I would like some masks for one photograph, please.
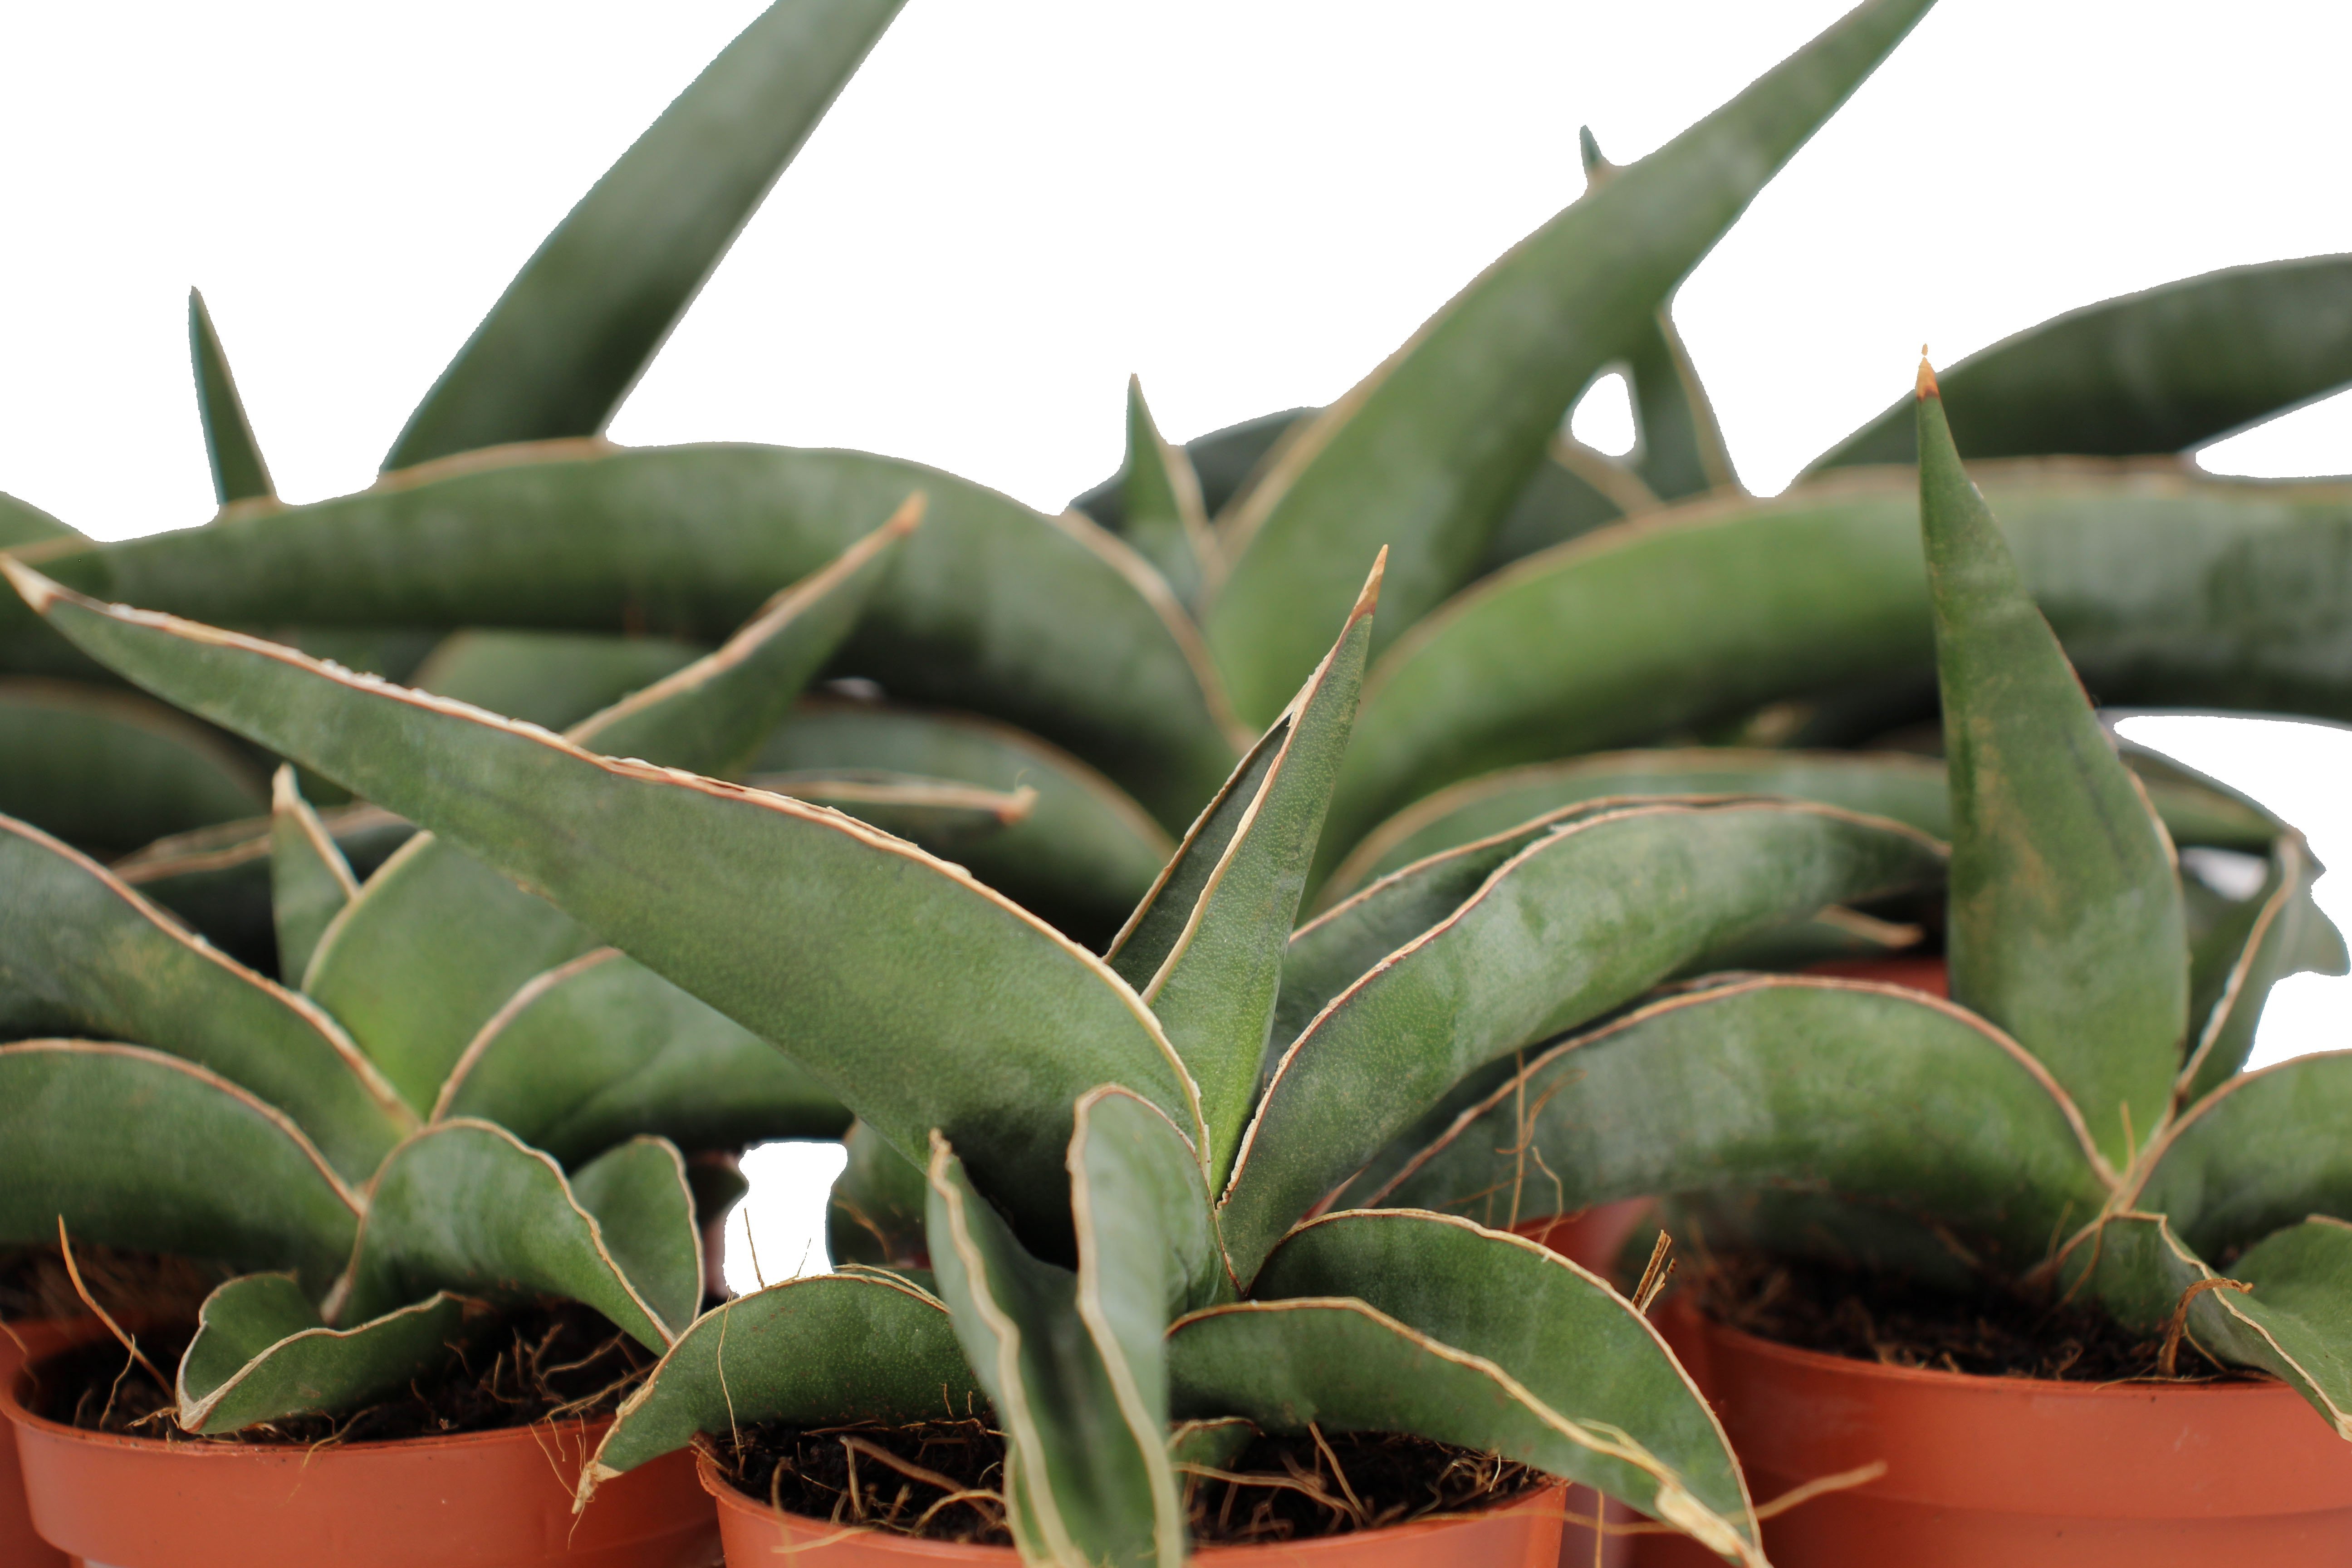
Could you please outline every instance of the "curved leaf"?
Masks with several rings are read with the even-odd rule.
[[[845,772],[756,775],[746,781],[750,786],[838,810],[949,858],[1025,820],[1034,809],[1037,792],[1026,787],[1011,792],[993,791],[951,781],[865,770]]]
[[[1675,1490],[1752,1545],[1757,1532],[1740,1468],[1713,1413],[1643,1315],[1598,1278],[1537,1243],[1434,1215],[1379,1212],[1330,1215],[1294,1232],[1269,1259],[1253,1292],[1255,1300],[1351,1297],[1436,1342],[1487,1362],[1549,1409],[1591,1433],[1612,1436],[1633,1456],[1562,1446],[1561,1455],[1582,1462],[1574,1469],[1555,1471],[1654,1514],[1682,1510],[1658,1495]]]
[[[36,830],[0,817],[0,1007],[13,995],[52,1029],[133,1041],[195,1062],[249,1089],[292,1119],[347,1179],[362,1180],[414,1122],[391,1089],[331,1017],[312,1004],[216,952],[93,862]]]
[[[1206,513],[1213,518],[1224,509],[1288,434],[1320,412],[1318,408],[1300,407],[1262,416],[1215,430],[1181,445],[1195,475]],[[1084,512],[1107,529],[1123,534],[1128,530],[1124,471],[1069,501],[1069,510]]]
[[[961,847],[954,858],[985,883],[1057,923],[1108,938],[1146,893],[1175,847],[1172,838],[1131,798],[1080,760],[1018,730],[974,716],[816,698],[804,700],[770,738],[754,764],[754,776],[872,768],[907,775],[957,780],[994,791],[1035,790],[1037,798],[1026,816],[983,839]]]
[[[548,236],[419,405],[383,463],[389,470],[481,446],[600,432],[741,228],[897,11],[899,0],[776,0],[708,66]]]
[[[1737,938],[1838,904],[1885,895],[1938,875],[1942,853],[1933,841],[1896,825],[1797,803],[1735,803],[1713,805],[1640,805],[1569,823],[1522,848],[1446,919],[1385,959],[1331,1002],[1288,1048],[1250,1125],[1221,1206],[1222,1230],[1238,1276],[1246,1281],[1281,1234],[1471,1070],[1626,1002],[1693,959]]]
[[[198,1331],[180,1361],[176,1380],[177,1424],[187,1433],[224,1434],[299,1413],[344,1411],[397,1391],[448,1358],[450,1345],[462,1340],[472,1303],[443,1292],[349,1330],[329,1327],[306,1292],[287,1274],[263,1274],[233,1279],[212,1292],[200,1308]]]
[[[2244,1068],[2268,993],[2281,980],[2305,968],[2340,974],[2347,969],[2342,938],[2312,900],[2312,886],[2321,870],[2300,835],[2289,831],[2273,845],[2265,885],[2218,937],[2225,939],[2226,962],[2215,965],[2208,986],[2194,986],[2200,966],[2192,961],[2191,1039],[2178,1093],[2182,1101],[2194,1104]]]
[[[1756,975],[1671,996],[1541,1054],[1469,1108],[1387,1182],[1348,1201],[1454,1211],[1498,1226],[1637,1195],[1770,1187],[1831,1191],[1908,1209],[1992,1246],[2012,1268],[2026,1268],[2098,1213],[2108,1195],[2080,1118],[2045,1069],[2006,1037],[1966,1011],[1911,991],[1838,980]]]
[[[253,815],[265,807],[268,796],[259,770],[215,732],[135,693],[40,677],[0,679],[0,752],[8,762],[0,772],[0,810],[77,845],[102,853],[122,853],[163,837]]]
[[[928,515],[836,663],[837,672],[873,678],[899,700],[976,710],[1034,731],[1099,766],[1168,824],[1186,823],[1230,768],[1235,751],[1190,620],[1133,552],[1078,517],[1046,518],[1001,495],[935,469],[866,454],[744,446],[623,449],[583,440],[485,454],[316,505],[43,556],[42,571],[97,596],[228,625],[390,626],[645,632],[692,640],[726,637],[776,589],[820,569],[918,489],[929,496]],[[54,639],[0,612],[0,670],[55,658]]]
[[[328,1315],[336,1321],[362,1323],[442,1290],[494,1300],[550,1293],[584,1303],[658,1354],[675,1335],[653,1303],[677,1298],[681,1282],[667,1277],[675,1260],[650,1232],[625,1246],[607,1238],[599,1221],[552,1160],[488,1122],[448,1121],[416,1134],[388,1157],[371,1187],[365,1216],[351,1261],[346,1290]],[[659,1194],[629,1189],[668,1184],[678,1190],[675,1220],[694,1246],[690,1200],[675,1163],[657,1171],[628,1144],[612,1152],[620,1168],[610,1179],[593,1163],[581,1172],[581,1186],[597,1190],[614,1215],[634,1226],[659,1217]],[[621,1268],[624,1255],[655,1260],[663,1267],[640,1282]],[[698,1295],[698,1270],[685,1295],[686,1321]]]
[[[863,1264],[898,1271],[929,1267],[925,1228],[929,1187],[925,1169],[908,1161],[870,1126],[856,1121],[843,1137],[847,1161],[829,1193],[827,1209],[827,1251],[835,1265]]]
[[[1698,124],[1591,190],[1497,260],[1295,443],[1244,498],[1232,523],[1233,566],[1202,625],[1243,719],[1267,723],[1322,655],[1321,634],[1353,595],[1355,565],[1385,545],[1391,552],[1386,643],[1463,584],[1511,500],[1535,470],[1570,404],[1598,372],[1638,339],[1679,279],[1706,253],[1767,181],[1884,57],[1926,9],[1925,0],[1868,0]]]
[[[1885,471],[1836,476],[1764,502],[1706,500],[1601,531],[1478,585],[1423,623],[1375,665],[1327,834],[1338,853],[1385,816],[1442,785],[1503,767],[1632,743],[1851,682],[1928,677],[1934,647],[1911,476]],[[2018,464],[1976,468],[2026,581],[2080,674],[2105,704],[2150,701],[2352,716],[2352,486],[2235,483],[2093,465]]]
[[[1181,448],[1171,447],[1160,436],[1143,398],[1139,378],[1130,376],[1127,402],[1127,463],[1120,482],[1124,516],[1123,536],[1161,574],[1179,600],[1192,609],[1200,605],[1205,586],[1223,573],[1217,544],[1209,529],[1199,481]]]
[[[962,1140],[966,1156],[1034,1235],[1067,1236],[1062,1160],[1076,1097],[1105,1082],[1133,1087],[1187,1125],[1199,1124],[1192,1088],[1145,1006],[1101,963],[955,869],[836,813],[646,765],[596,757],[553,736],[333,669],[253,638],[69,596],[2,555],[0,563],[65,633],[181,702],[422,822],[591,921],[611,943],[779,1047],[902,1150],[921,1147],[934,1127]]]
[[[189,335],[197,400],[217,502],[224,508],[239,500],[274,497],[274,488],[201,292],[192,288],[189,296]]]
[[[1032,1257],[971,1184],[947,1141],[934,1134],[929,1173],[928,1235],[940,1288],[968,1363],[990,1398],[1004,1440],[1003,1491],[1011,1527],[1024,1562],[1070,1568],[1150,1563],[1175,1568],[1183,1561],[1184,1521],[1173,1473],[1165,1450],[1166,1409],[1149,1410],[1136,1373],[1121,1354],[1139,1324],[1122,1321],[1106,1337],[1100,1276],[1090,1312],[1077,1276]]]
[[[685,1162],[675,1145],[659,1137],[639,1136],[612,1147],[571,1173],[572,1197],[596,1220],[605,1248],[624,1279],[631,1281],[672,1338],[691,1324],[700,1306],[704,1273],[696,1204]]]
[[[891,1425],[972,1415],[980,1395],[941,1303],[919,1289],[874,1274],[804,1277],[724,1303],[698,1319],[625,1404],[581,1479],[583,1499],[600,1482],[686,1446],[698,1434],[738,1434],[741,1426],[776,1420],[804,1426],[870,1421]]]
[[[285,1115],[203,1068],[145,1048],[86,1041],[43,1040],[0,1047],[0,1241],[36,1243],[55,1240],[59,1215],[76,1238],[113,1246],[217,1259],[246,1268],[294,1268],[307,1289],[322,1291],[349,1258],[358,1223],[358,1203],[313,1146]]]
[[[2330,256],[2227,268],[2094,304],[2044,321],[1969,357],[1938,376],[1954,428],[1969,453],[1986,458],[2063,453],[2110,456],[2174,453],[2202,445],[2352,382],[2352,257]],[[1912,462],[1917,451],[1913,410],[1901,402],[1809,466],[1808,473],[1853,464]]]
[[[2337,1051],[2295,1058],[2228,1080],[2189,1110],[2148,1152],[2136,1192],[2128,1194],[2133,1207],[2166,1215],[2183,1240],[2200,1254],[2221,1256],[2228,1249],[2315,1212],[2352,1218],[2352,1152],[2343,1130],[2352,1119],[2352,1052]]]
[[[567,632],[471,629],[455,631],[440,641],[406,683],[415,688],[560,731],[690,665],[709,651],[709,647],[668,638]]]
[[[1932,374],[1922,361],[1917,400],[1922,522],[1934,625],[1954,827],[1947,940],[1952,998],[2000,1026],[2047,1065],[2085,1117],[2100,1147],[2120,1169],[2167,1112],[2188,1019],[2187,932],[2174,848],[2135,778],[2115,753],[2073,668],[2026,589],[1991,511],[1960,466]]]
[[[343,857],[315,812],[300,795],[293,767],[282,764],[273,780],[273,821],[270,859],[272,912],[280,973],[301,976],[329,923],[359,893],[358,884]]]
[[[40,509],[12,496],[0,491],[0,548],[9,548],[54,540],[68,540],[87,543],[87,537]]]

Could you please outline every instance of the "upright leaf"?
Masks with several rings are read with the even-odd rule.
[[[1099,1295],[1087,1313],[1076,1276],[1027,1254],[1001,1217],[974,1190],[947,1141],[934,1136],[929,1170],[929,1231],[933,1265],[960,1342],[1004,1434],[1004,1490],[1010,1524],[1025,1562],[1066,1568],[1139,1564],[1175,1568],[1183,1561],[1183,1521],[1172,1470],[1164,1448],[1165,1413],[1145,1410],[1132,1368],[1117,1364],[1096,1334],[1106,1307]]]
[[[2188,1020],[2187,941],[2176,864],[2169,839],[2102,729],[2063,649],[2026,589],[1990,510],[1961,468],[1932,375],[1923,363],[1919,386],[1920,510],[1934,621],[1954,827],[1948,946],[1953,999],[1990,1019],[2046,1063],[2082,1110],[2101,1150],[2120,1169],[2166,1114]]]
[[[339,847],[300,794],[292,766],[282,764],[273,780],[273,811],[271,840],[271,906],[281,974],[299,982],[330,921],[359,893],[359,887]]]
[[[154,689],[418,821],[592,922],[610,942],[781,1047],[903,1151],[923,1147],[931,1129],[945,1130],[1025,1228],[1046,1239],[1069,1235],[1063,1161],[1076,1098],[1106,1082],[1135,1088],[1184,1125],[1199,1125],[1192,1088],[1147,1007],[1099,962],[956,870],[837,814],[646,765],[597,757],[553,736],[338,670],[250,637],[78,598],[2,555],[0,564],[58,629]]]
[[[1253,1100],[1283,977],[1285,952],[1352,721],[1381,580],[1382,563],[1377,560],[1338,640],[1285,714],[1278,740],[1271,733],[1203,816],[1109,957],[1150,1004],[1200,1089],[1213,1145],[1206,1152],[1212,1181],[1222,1182]],[[1141,980],[1136,958],[1153,966]]]
[[[223,508],[243,500],[273,497],[275,489],[201,292],[191,288],[189,299],[189,337],[198,404],[216,500]]]
[[[2312,900],[2311,889],[2321,870],[2300,835],[2288,831],[2273,845],[2270,868],[2262,888],[2221,934],[2231,939],[2206,984],[2199,984],[2202,943],[2192,960],[2191,1036],[2179,1089],[2183,1103],[2193,1104],[2242,1070],[2253,1046],[2256,1028],[2270,990],[2282,979],[2306,968],[2340,975],[2346,970],[2343,939]]]
[[[1139,378],[1130,376],[1127,400],[1127,466],[1122,479],[1126,539],[1163,575],[1181,602],[1196,608],[1221,571],[1217,543],[1210,531],[1198,480],[1184,450],[1163,440],[1144,401]]]
[[[827,1253],[835,1266],[855,1263],[898,1270],[929,1266],[925,1225],[929,1189],[926,1169],[908,1160],[867,1124],[855,1122],[843,1139],[847,1161],[827,1195]]]
[[[1339,616],[1354,585],[1350,566],[1383,545],[1391,550],[1388,641],[1463,583],[1506,508],[1538,465],[1569,406],[1595,374],[1631,347],[1683,276],[1706,253],[1775,171],[1858,84],[1927,8],[1924,0],[1869,0],[1697,125],[1595,188],[1498,260],[1319,421],[1250,492],[1233,525],[1239,552],[1203,626],[1237,710],[1246,721],[1268,721],[1322,653],[1318,629]]]
[[[898,9],[898,0],[776,0],[700,74],[573,208],[516,277],[412,416],[383,464],[387,470],[488,445],[600,433],[750,216]]]
[[[704,1269],[696,1207],[686,1165],[676,1146],[661,1137],[641,1135],[609,1148],[570,1175],[572,1194],[580,1206],[594,1217],[605,1247],[623,1277],[631,1282],[672,1337],[684,1331],[698,1313],[703,1291]]]
[[[2200,1253],[2220,1258],[2279,1226],[2315,1213],[2352,1219],[2352,1151],[2341,1132],[2352,1112],[2352,1052],[2338,1050],[2294,1058],[2225,1081],[2220,1089],[2192,1105],[2149,1151],[2129,1198],[2131,1206],[2166,1215],[2182,1240]]]

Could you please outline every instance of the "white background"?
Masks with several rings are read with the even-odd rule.
[[[1648,152],[1833,18],[1841,0],[1476,0],[1444,7],[1372,0],[914,0],[773,194],[612,428],[624,442],[732,438],[865,447],[935,462],[1052,508],[1118,466],[1123,378],[1137,371],[1171,437],[1338,394],[1496,254],[1576,195],[1579,123],[1619,163]],[[400,6],[217,0],[206,5],[10,5],[0,26],[0,486],[106,538],[195,523],[211,509],[184,351],[184,289],[205,289],[282,494],[305,500],[360,487],[434,375],[547,229],[757,7],[756,0],[412,0]],[[1923,340],[1941,363],[2074,305],[2225,265],[2352,248],[2352,205],[2343,193],[2342,61],[2352,57],[2352,7],[2307,4],[1945,0],[1689,280],[1677,312],[1747,484],[1762,494],[1906,389]],[[2298,816],[2322,857],[2352,866],[2344,736],[2172,728],[2164,743]],[[2352,410],[2326,403],[2206,454],[2216,469],[2264,475],[2352,471]],[[2301,980],[2265,1019],[2262,1056],[2338,1043],[2346,988]],[[802,1242],[762,1233],[762,1257],[798,1258]],[[1611,423],[1593,406],[1578,427],[1605,440]]]

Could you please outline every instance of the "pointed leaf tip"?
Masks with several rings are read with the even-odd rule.
[[[5,573],[8,581],[26,605],[37,614],[46,614],[47,607],[62,591],[56,583],[5,553],[0,553],[0,573]]]
[[[1578,134],[1582,168],[1589,180],[1606,170],[1609,166],[1597,144],[1597,141],[1589,126],[1580,126]]]
[[[928,509],[928,492],[919,489],[911,492],[877,532],[886,541],[901,538],[916,531],[923,521]]]
[[[1355,621],[1373,614],[1377,607],[1390,550],[1384,544],[1380,550],[1358,598],[1348,618],[1348,625],[1352,626]]]
[[[1916,386],[1916,393],[1918,399],[1940,398],[1940,393],[1933,368],[1927,357],[1927,345],[1923,343]]]

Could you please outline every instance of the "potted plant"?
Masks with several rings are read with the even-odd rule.
[[[1518,1172],[1561,1209],[1644,1192],[1685,1194],[1684,1218],[1715,1258],[1685,1331],[1750,1469],[1778,1476],[1875,1466],[1874,1479],[1766,1528],[1777,1562],[2190,1563],[2231,1549],[2280,1563],[2335,1562],[2352,1524],[2345,1282],[2352,1257],[2336,1134],[2348,1058],[2327,1053],[2242,1073],[2263,992],[2294,967],[2344,968],[2343,944],[2307,901],[2315,864],[2293,834],[2277,845],[2270,888],[2194,963],[2173,850],[2025,589],[1992,513],[1960,468],[1932,375],[1919,384],[1920,510],[1936,620],[1953,826],[1948,1004],[1899,988],[1825,977],[1716,976],[1552,1047],[1343,1198],[1485,1214],[1495,1184]]]
[[[0,818],[11,895],[0,921],[0,965],[18,1034],[37,1024],[61,1037],[0,1047],[9,1092],[0,1237],[110,1242],[247,1268],[204,1299],[192,1324],[134,1321],[124,1342],[35,1365],[16,1407],[35,1524],[71,1552],[131,1568],[173,1561],[192,1532],[238,1556],[436,1552],[495,1564],[601,1550],[646,1564],[686,1563],[709,1544],[709,1511],[680,1465],[649,1477],[575,1533],[563,1474],[574,1474],[622,1392],[693,1318],[703,1294],[702,1226],[733,1194],[697,1181],[677,1148],[728,1150],[761,1137],[838,1134],[848,1112],[771,1049],[429,834],[415,835],[362,886],[282,768],[269,862],[278,960],[294,990],[213,951],[125,884],[37,828]],[[723,647],[573,728],[574,741],[719,773],[739,770],[856,618],[919,516],[919,499],[825,570],[777,598]],[[537,1297],[570,1300],[589,1311],[530,1306]]]

